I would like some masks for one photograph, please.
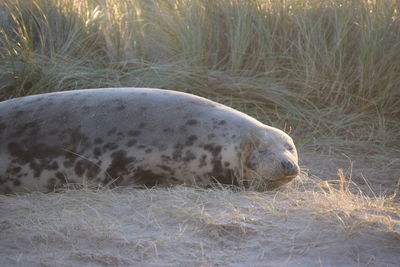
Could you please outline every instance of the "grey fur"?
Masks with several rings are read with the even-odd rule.
[[[296,149],[291,138],[283,132],[275,128],[265,125],[243,113],[212,101],[186,93],[158,89],[138,88],[110,88],[69,91],[29,96],[0,102],[0,192],[7,193],[26,191],[51,191],[67,183],[80,183],[124,185],[130,184],[151,186],[156,185],[193,184],[204,186],[217,181],[224,184],[231,184],[249,186],[255,173],[267,181],[286,183],[295,177],[299,171]]]

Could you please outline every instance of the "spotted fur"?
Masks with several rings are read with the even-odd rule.
[[[157,89],[135,88],[110,88],[69,91],[29,96],[0,102],[0,192],[7,193],[26,191],[51,191],[67,183],[83,183],[122,185],[132,184],[149,186],[160,185],[186,184],[209,185],[215,182],[226,184],[249,185],[255,172],[268,181],[289,181],[298,174],[297,152],[291,138],[280,130],[267,126],[240,112],[212,101],[186,93]]]

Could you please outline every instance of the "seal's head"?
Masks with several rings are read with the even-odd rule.
[[[250,177],[251,184],[255,183],[267,187],[267,189],[272,189],[287,183],[294,179],[301,172],[298,163],[298,157],[296,148],[291,137],[279,129],[267,126],[267,129],[256,138],[256,142],[253,143],[254,147],[248,158],[248,162],[247,166],[250,172]]]

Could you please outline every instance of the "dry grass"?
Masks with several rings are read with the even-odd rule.
[[[95,191],[82,189],[53,194],[32,193],[14,196],[0,196],[0,213],[4,215],[0,222],[0,242],[2,262],[7,265],[27,264],[35,266],[108,265],[177,265],[194,266],[235,265],[246,264],[255,266],[298,265],[306,266],[319,265],[365,265],[394,266],[399,262],[400,220],[399,203],[394,200],[394,196],[384,197],[369,197],[359,192],[350,192],[353,185],[340,174],[339,185],[303,175],[299,179],[282,190],[268,193],[259,193],[251,191],[234,191],[224,188],[207,189],[180,187],[166,189],[160,188],[143,190],[130,188],[102,189]]]

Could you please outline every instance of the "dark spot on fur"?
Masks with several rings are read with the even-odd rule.
[[[29,165],[30,167],[33,171],[33,176],[36,178],[38,178],[41,174],[43,170],[43,166],[41,164],[34,161],[31,161]]]
[[[159,140],[155,139],[152,141],[152,145],[158,149],[160,153],[161,152],[164,151],[168,148],[167,144],[160,143]]]
[[[54,178],[50,178],[47,183],[47,188],[52,191],[53,190],[56,188],[56,179]]]
[[[189,120],[185,123],[188,125],[194,125],[198,123],[198,121],[193,119]]]
[[[20,180],[18,179],[14,179],[13,181],[13,185],[16,186],[16,187],[21,185],[22,184]]]
[[[153,150],[149,148],[144,151],[147,153],[151,153],[152,151]]]
[[[172,155],[172,159],[176,161],[180,160],[182,156],[183,146],[182,144],[178,143],[174,145],[174,150]]]
[[[115,126],[114,128],[110,129],[107,133],[108,136],[110,136],[116,133],[117,129]]]
[[[107,172],[111,177],[106,178],[104,181],[105,184],[111,182],[111,179],[116,179],[120,177],[121,176],[129,174],[130,172],[128,169],[128,165],[136,160],[134,157],[128,157],[126,151],[122,150],[120,150],[111,154],[112,162],[108,169],[107,167]],[[118,185],[118,180],[117,183]]]
[[[121,105],[117,107],[117,110],[120,111],[124,110],[126,107],[123,105]]]
[[[188,162],[192,161],[192,160],[196,159],[196,157],[194,153],[188,150],[185,153],[184,158],[183,156],[182,160],[187,163]]]
[[[207,155],[203,154],[200,159],[199,168],[201,168],[207,166],[206,159],[207,159]]]
[[[21,171],[21,167],[18,166],[14,167],[16,166],[11,166],[7,169],[6,173],[13,175],[14,175],[20,172]]]
[[[55,157],[59,154],[59,150],[53,147],[38,143],[32,143],[26,142],[23,147],[19,144],[13,142],[8,144],[8,150],[10,155],[14,157],[18,163],[24,165],[30,163],[32,168],[36,169],[36,174],[40,176],[41,168],[47,168],[45,169],[51,168],[51,162],[50,164],[51,159]],[[38,161],[33,162],[34,158]]]
[[[193,135],[192,135],[190,136],[189,136],[185,144],[187,146],[192,146],[197,139],[198,139],[197,136]]]
[[[220,158],[213,158],[211,162],[213,164],[213,168],[212,173],[209,174],[215,178],[219,179],[223,178],[224,172],[223,174],[223,169],[222,165],[221,160]]]
[[[65,175],[61,172],[56,172],[55,177],[56,175],[56,177],[60,182],[65,183],[67,182]]]
[[[180,182],[180,180],[173,176],[169,177],[170,180],[176,183],[176,182]]]
[[[31,129],[31,131],[29,135],[33,135],[38,132],[39,128],[38,122],[37,121],[33,121],[22,125],[18,126],[16,131],[12,133],[11,133],[10,137],[19,137],[25,133],[28,129]]]
[[[226,121],[224,120],[220,120],[222,121],[219,121],[218,125],[222,125],[226,124]]]
[[[142,122],[142,124],[141,122],[138,126],[138,128],[143,128],[147,125],[146,124]]]
[[[134,173],[135,183],[142,184],[149,187],[155,186],[161,182],[162,182],[162,179],[165,178],[164,176],[157,174],[149,170],[145,170],[139,167]]]
[[[22,110],[20,110],[16,112],[15,111],[14,118],[17,118],[21,116],[26,112]]]
[[[166,128],[162,130],[164,131],[163,132],[171,135],[174,134],[175,130],[171,128]]]
[[[131,136],[137,136],[141,134],[141,132],[137,130],[133,131],[133,130],[129,131],[128,130],[128,135]]]
[[[104,145],[103,148],[104,151],[109,151],[107,150],[111,151],[114,150],[118,148],[118,145],[115,143],[108,143]]]
[[[140,107],[139,111],[138,112],[142,117],[146,116],[146,112],[147,108],[145,107]]]
[[[225,184],[237,184],[237,182],[234,175],[233,176],[233,171],[225,168],[223,168],[221,158],[222,158],[221,153],[222,148],[220,145],[212,144],[206,144],[205,146],[204,144],[204,149],[210,152],[211,152],[212,156],[211,162],[213,166],[212,172],[208,173],[209,177],[214,177],[219,182]]]
[[[144,145],[140,145],[136,147],[139,149],[145,149],[147,147]]]
[[[67,155],[65,162],[64,160],[63,165],[65,168],[69,168],[73,166],[75,162],[76,158],[78,158],[78,156],[70,154],[71,155],[67,154],[68,156]]]
[[[224,165],[225,167],[229,167],[230,166],[230,162],[226,162],[228,161],[224,162]]]
[[[211,152],[211,154],[215,157],[216,157],[220,154],[222,147],[220,145],[210,144],[206,144],[205,146],[204,144],[204,149],[210,152]]]
[[[163,162],[167,162],[171,161],[171,157],[170,156],[162,155],[161,154],[161,158]]]
[[[79,160],[75,165],[75,166],[74,170],[76,175],[80,177],[84,174],[85,170],[84,166],[83,165],[85,164],[84,160]]]
[[[53,162],[53,163],[48,164],[46,169],[51,170],[56,170],[60,167],[59,166],[57,162]]]
[[[99,157],[102,153],[101,154],[101,149],[99,147],[95,147],[97,148],[94,148],[93,153],[96,157]]]
[[[166,165],[157,165],[157,167],[158,167],[165,171],[170,173],[170,174],[174,175],[174,170],[170,167]]]
[[[94,142],[95,144],[99,144],[103,143],[103,139],[99,137],[95,138]]]
[[[208,141],[209,140],[215,137],[215,134],[212,133],[207,136],[208,137]]]
[[[86,159],[82,159],[78,161],[77,161],[74,168],[75,174],[80,177],[81,177],[85,174],[87,178],[94,178],[98,175],[100,171],[100,167],[95,164],[92,162]]]
[[[5,128],[6,130],[6,125],[4,123],[0,123],[0,133],[2,133]]]
[[[129,140],[127,144],[128,147],[131,147],[137,143],[137,141],[133,139],[131,140]]]
[[[60,137],[61,140],[63,140],[62,147],[66,149],[75,152],[73,153],[83,154],[85,150],[91,147],[91,142],[90,142],[88,137],[80,132],[80,127],[76,127],[75,129],[72,128],[66,129]]]

